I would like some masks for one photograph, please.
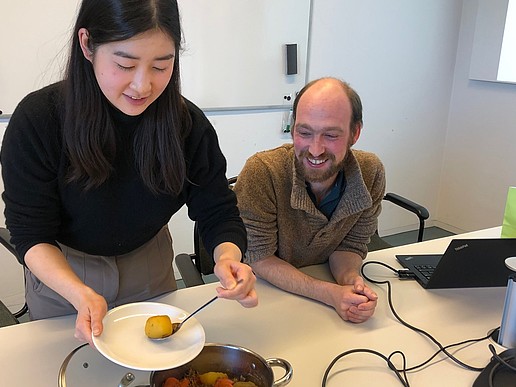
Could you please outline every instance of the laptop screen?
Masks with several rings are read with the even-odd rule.
[[[403,266],[412,271],[421,285],[428,289],[480,287],[497,287],[506,286],[510,275],[515,273],[504,264],[506,259],[516,255],[516,238],[495,238],[493,239],[453,239],[443,255],[430,254],[396,255],[397,259]],[[421,266],[436,266],[432,274],[428,276],[419,273]]]

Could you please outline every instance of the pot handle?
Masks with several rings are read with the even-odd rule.
[[[277,366],[283,368],[285,371],[285,375],[280,378],[273,383],[272,387],[280,387],[288,384],[293,376],[293,369],[290,363],[284,359],[278,358],[270,358],[266,360],[267,364],[271,367]]]

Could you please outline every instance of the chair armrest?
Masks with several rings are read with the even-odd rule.
[[[391,193],[386,193],[383,199],[393,203],[413,213],[418,217],[419,221],[418,242],[421,242],[423,239],[424,225],[424,221],[429,218],[429,212],[425,207],[406,198],[397,194]]]
[[[184,253],[181,254],[178,254],[175,258],[175,262],[178,269],[181,275],[183,281],[186,287],[190,287],[205,284],[200,273],[196,267],[193,261],[193,257],[191,255]]]
[[[384,199],[393,203],[417,215],[421,219],[425,220],[429,218],[429,212],[425,207],[406,198],[394,193],[386,193]]]
[[[4,227],[0,227],[0,244],[2,245],[12,254],[19,260],[14,244],[12,244],[10,240],[11,238],[10,233],[8,229]],[[28,312],[28,307],[26,302],[19,311],[12,313],[15,319],[20,318]]]
[[[18,319],[27,313],[28,313],[28,306],[25,302],[21,309],[16,312],[13,313],[14,317],[17,319]]]

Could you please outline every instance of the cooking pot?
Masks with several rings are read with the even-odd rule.
[[[168,377],[183,378],[191,368],[201,374],[208,372],[223,372],[236,377],[243,376],[246,381],[250,381],[254,383],[259,387],[278,387],[283,386],[289,383],[293,374],[292,366],[285,360],[278,358],[273,358],[265,359],[251,350],[241,347],[230,345],[207,343],[198,356],[189,362],[181,366],[167,370],[153,371],[150,376],[150,387],[162,387],[164,382]],[[285,375],[274,381],[274,374],[272,368],[270,368],[276,366],[285,369]]]

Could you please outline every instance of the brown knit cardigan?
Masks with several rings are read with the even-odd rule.
[[[344,167],[346,182],[345,192],[330,220],[318,210],[308,195],[304,179],[298,174],[294,165],[294,149],[292,144],[286,144],[274,149],[260,152],[249,158],[239,176],[235,188],[240,212],[248,233],[248,248],[244,258],[246,262],[251,263],[271,255],[275,255],[297,267],[301,267],[326,262],[331,254],[337,250],[356,252],[363,258],[367,255],[367,245],[372,234],[376,231],[385,189],[385,173],[383,165],[375,154],[358,150],[348,153]]]

